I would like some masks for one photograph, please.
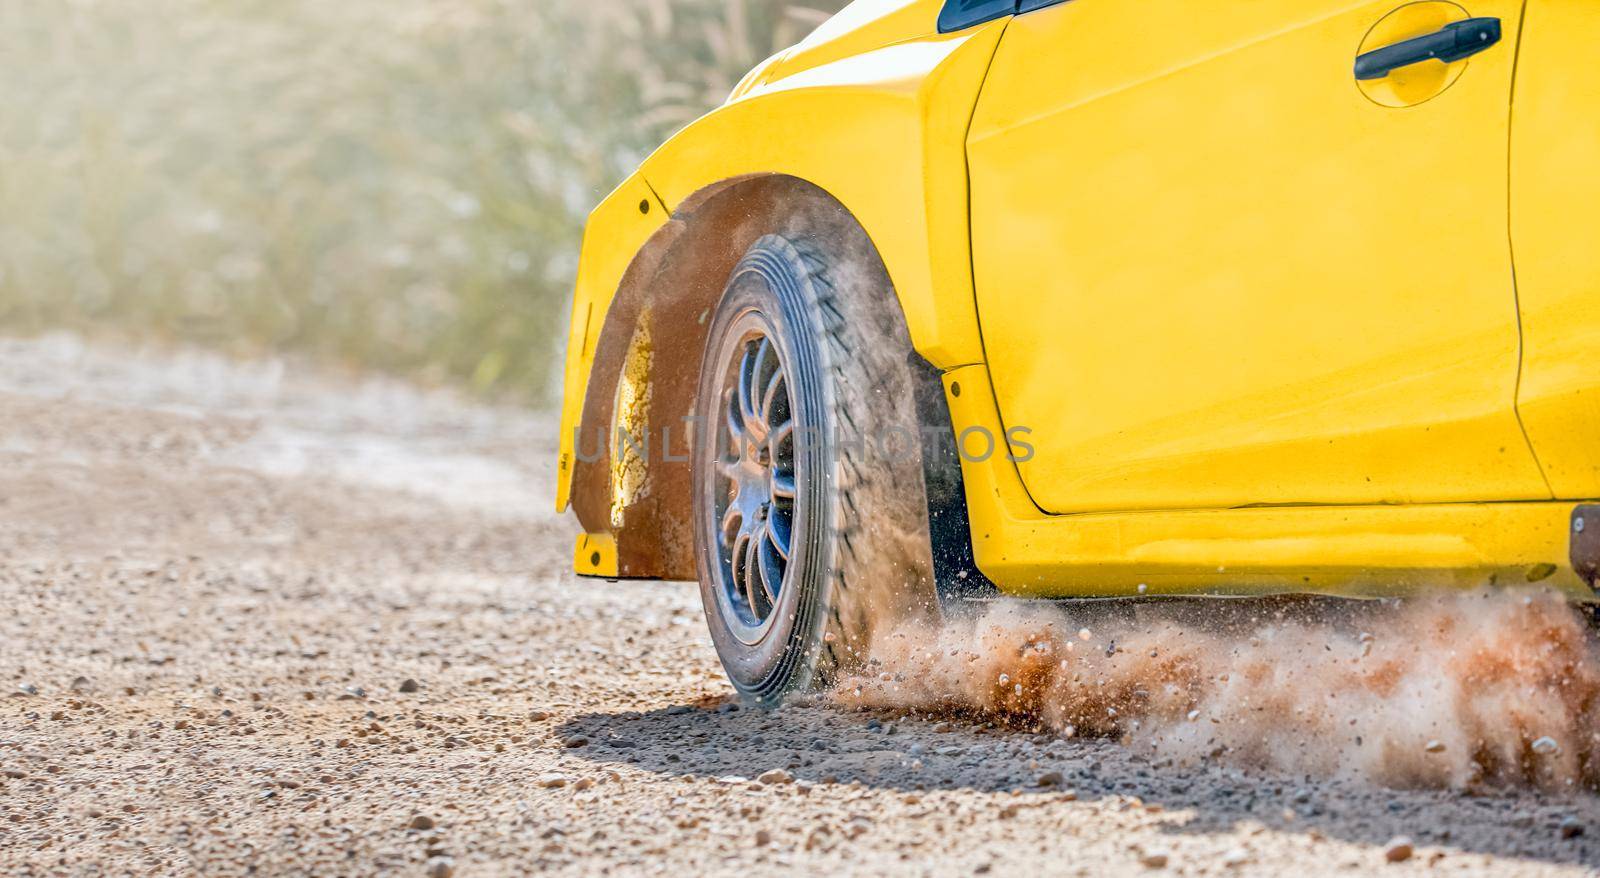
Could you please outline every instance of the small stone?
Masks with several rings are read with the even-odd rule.
[[[543,775],[539,777],[537,783],[539,787],[549,789],[564,787],[570,782],[566,776],[552,773]]]
[[[772,839],[771,832],[764,828],[756,831],[754,838],[756,846],[765,846],[771,843]]]
[[[1446,746],[1443,742],[1436,740],[1430,740],[1425,746],[1425,751],[1429,753],[1438,753],[1445,752]]]
[[[81,691],[89,686],[91,681],[86,676],[76,676],[70,684],[72,691]]]
[[[407,678],[399,685],[398,690],[400,693],[409,694],[417,692],[421,686],[415,679]]]
[[[583,747],[589,743],[589,739],[580,735],[575,735],[564,738],[561,743],[563,747],[573,749]]]
[[[1236,847],[1226,852],[1223,856],[1222,861],[1222,865],[1227,868],[1236,868],[1247,864],[1250,860],[1250,855],[1245,849]]]
[[[15,694],[21,696],[30,696],[37,695],[39,690],[35,685],[26,683],[18,686]]]
[[[1147,851],[1142,854],[1139,860],[1140,864],[1148,868],[1157,869],[1165,868],[1168,864],[1169,860],[1169,855],[1166,851]]]
[[[427,862],[425,867],[428,878],[450,878],[453,874],[453,861],[448,857],[434,857]]]
[[[594,781],[589,778],[580,778],[573,784],[573,788],[578,791],[581,791],[589,789],[594,786]]]
[[[1561,749],[1560,744],[1553,738],[1546,735],[1535,740],[1531,745],[1531,749],[1533,753],[1543,756],[1558,754]]]
[[[435,828],[436,824],[434,819],[426,815],[419,814],[413,817],[408,825],[410,829],[417,830],[429,830]]]
[[[1036,786],[1043,787],[1057,787],[1062,786],[1065,782],[1065,778],[1062,772],[1053,770],[1045,772],[1038,777],[1036,781]]]
[[[1414,855],[1414,845],[1410,838],[1401,836],[1393,839],[1384,847],[1384,857],[1387,862],[1395,863],[1406,861]]]
[[[1575,817],[1570,815],[1563,818],[1559,823],[1558,830],[1561,838],[1566,839],[1574,838],[1583,835],[1585,831],[1585,825]]]
[[[757,780],[764,785],[775,785],[792,783],[794,779],[792,775],[786,770],[779,768],[775,768],[758,775]]]

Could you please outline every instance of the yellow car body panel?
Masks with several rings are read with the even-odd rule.
[[[1003,455],[983,460],[975,448],[962,462],[976,564],[1005,594],[1018,597],[1124,597],[1170,595],[1301,593],[1365,597],[1392,595],[1428,588],[1538,583],[1592,601],[1594,593],[1574,571],[1568,557],[1572,504],[1551,502],[1292,507],[1064,514],[1045,514],[1032,504],[1014,466],[1000,465]],[[947,398],[957,431],[998,435],[1002,428],[984,365],[974,365],[944,373]]]
[[[1600,211],[1600,65],[1596,65],[1594,47],[1600,43],[1600,4],[1578,0],[1530,0],[1522,42],[1516,87],[1511,164],[1511,220],[1525,353],[1518,405],[1535,450],[1558,498],[1600,497]]]
[[[597,207],[589,219],[579,266],[566,357],[557,494],[557,510],[565,510],[569,500],[575,439],[593,362],[594,344],[612,297],[635,253],[667,217],[660,213],[640,214],[639,201],[660,197],[671,211],[702,188],[747,174],[785,174],[814,183],[845,203],[870,230],[900,295],[916,348],[936,366],[947,368],[983,359],[970,276],[964,141],[973,103],[1004,22],[945,37],[931,31],[939,0],[880,0],[852,6],[790,52],[770,59],[742,83],[728,104],[673,137]],[[782,68],[785,78],[767,86]]]
[[[1015,19],[997,53],[971,132],[974,258],[982,326],[1002,416],[1009,427],[1027,426],[1037,453],[1020,466],[1031,496],[1048,512],[1235,507],[1300,503],[1350,505],[1548,499],[1550,495],[1514,414],[1518,342],[1505,184],[1515,29],[1522,0],[1479,0],[1472,11],[1501,18],[1509,39],[1469,60],[1448,90],[1406,110],[1381,106],[1362,92],[1349,71],[1362,37],[1395,7],[1390,1],[1304,0],[1225,4],[1198,16],[1189,0],[1146,0],[1140,3],[1070,2]],[[1425,12],[1454,4],[1420,2],[1410,37],[1436,30],[1450,18]],[[1182,28],[1150,28],[1151,21],[1184,21]]]
[[[640,201],[675,211],[708,187],[751,175],[787,175],[819,186],[846,207],[872,238],[895,285],[916,350],[941,371],[957,439],[1024,426],[1034,455],[963,458],[966,501],[977,566],[1007,594],[1035,597],[1314,592],[1372,596],[1429,585],[1543,582],[1592,599],[1568,558],[1573,500],[1600,496],[1594,437],[1595,309],[1583,307],[1600,271],[1585,247],[1591,225],[1564,227],[1549,214],[1594,217],[1593,179],[1566,190],[1552,178],[1558,166],[1595,166],[1600,101],[1581,82],[1523,120],[1529,82],[1514,79],[1522,0],[1415,4],[1309,0],[1243,4],[1077,0],[939,35],[939,0],[861,0],[805,41],[751,71],[728,103],[670,139],[595,212],[585,238],[568,353],[559,503],[567,502],[573,437],[587,393],[617,391],[592,375],[593,340],[633,254],[666,218]],[[1471,59],[1358,85],[1349,70],[1357,52],[1423,33],[1468,14],[1501,18],[1505,40]],[[1597,24],[1583,3],[1528,0],[1529,38],[1571,55],[1542,73],[1547,82],[1578,71],[1584,38],[1557,32]],[[616,539],[596,532],[580,538],[576,568],[591,575],[616,575]],[[1543,259],[1538,292],[1517,302],[1525,256]],[[1518,333],[1546,320],[1523,362]],[[1584,21],[1540,28],[1545,9]],[[655,356],[700,357],[657,339]],[[1558,131],[1582,101],[1582,131]],[[1531,439],[1518,421],[1518,374]],[[1540,460],[1566,461],[1548,483]],[[1522,153],[1523,141],[1552,145],[1536,156]]]
[[[910,39],[918,39],[933,34],[932,23],[941,3],[927,0],[867,0],[852,4],[825,22],[793,48],[781,54],[763,81],[768,82],[831,63],[860,55]],[[961,96],[955,96],[955,103],[965,102]]]
[[[972,106],[1003,24],[994,24],[971,31],[905,40],[816,67],[785,59],[776,69],[794,71],[761,86],[674,136],[644,163],[640,172],[669,204],[677,204],[711,183],[748,174],[785,174],[818,185],[846,205],[871,234],[899,294],[915,348],[940,369],[982,360],[969,266],[964,141]],[[939,3],[924,1],[910,5],[931,22]]]
[[[563,379],[563,404],[561,413],[556,505],[558,511],[565,511],[569,501],[578,425],[590,377],[595,343],[609,304],[629,264],[650,235],[665,223],[668,211],[641,176],[637,174],[620,184],[590,215],[581,252],[570,319]]]

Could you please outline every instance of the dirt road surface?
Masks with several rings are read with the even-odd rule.
[[[576,581],[566,570],[574,526],[550,512],[554,428],[550,417],[476,406],[395,383],[332,377],[275,362],[236,364],[204,354],[145,353],[58,338],[0,343],[0,875],[316,874],[320,875],[709,874],[1079,875],[1594,874],[1600,863],[1600,801],[1581,793],[1398,791],[1354,781],[1166,764],[1117,745],[819,704],[767,714],[738,708],[720,674],[691,585]]]

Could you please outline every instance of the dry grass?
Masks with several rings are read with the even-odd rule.
[[[562,332],[582,217],[610,187],[670,131],[722,100],[744,70],[814,25],[821,15],[785,0],[0,0],[0,325],[15,333],[54,327],[108,327],[239,350],[288,349],[537,400],[546,390]],[[838,0],[808,0],[804,7],[836,9]]]

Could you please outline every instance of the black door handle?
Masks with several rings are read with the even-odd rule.
[[[1467,18],[1450,24],[1439,31],[1361,54],[1355,61],[1354,73],[1357,80],[1372,80],[1384,78],[1397,69],[1434,59],[1449,63],[1463,59],[1495,45],[1501,39],[1501,22],[1497,17]]]

